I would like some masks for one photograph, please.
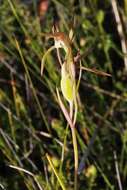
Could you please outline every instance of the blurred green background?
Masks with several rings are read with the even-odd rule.
[[[0,189],[10,190],[60,190],[61,188],[57,179],[46,157],[46,153],[48,153],[67,190],[72,190],[74,183],[73,179],[74,173],[74,165],[72,140],[70,130],[67,125],[56,98],[56,87],[59,87],[60,77],[60,68],[56,53],[55,51],[48,55],[43,77],[40,74],[41,59],[47,49],[53,44],[53,40],[48,40],[41,34],[51,32],[54,23],[58,26],[60,31],[68,35],[71,29],[74,34],[74,38],[72,46],[74,57],[78,51],[83,55],[82,60],[83,66],[100,70],[111,74],[111,77],[106,77],[83,71],[79,89],[80,101],[76,126],[77,130],[79,157],[79,162],[81,161],[84,151],[87,150],[88,145],[96,129],[99,128],[97,135],[85,163],[85,167],[78,177],[78,190],[84,190],[85,189],[90,190],[94,189],[103,190],[127,189],[127,77],[125,64],[124,53],[121,47],[121,41],[127,42],[127,1],[117,1],[117,9],[119,12],[121,23],[116,23],[115,15],[112,4],[113,0],[69,0],[65,1],[61,0],[0,0]],[[120,36],[118,30],[118,24],[121,24],[124,36]],[[10,167],[10,165],[25,169],[25,171],[18,170]],[[76,67],[77,77],[79,72],[79,67],[77,62]],[[17,39],[20,49],[16,46]],[[62,50],[60,55],[64,57]]]

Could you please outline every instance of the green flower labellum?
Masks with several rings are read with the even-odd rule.
[[[61,88],[63,95],[68,102],[70,102],[74,100],[74,90],[75,86],[74,85],[74,81],[66,70],[66,64],[65,62],[62,66],[61,71]]]

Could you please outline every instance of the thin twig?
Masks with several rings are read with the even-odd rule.
[[[120,95],[114,93],[106,90],[94,85],[94,86],[91,84],[87,82],[82,81],[84,82],[82,83],[84,87],[85,86],[86,87],[94,90],[105,95],[112,97],[112,98],[124,101],[127,101],[127,98],[124,94]]]
[[[114,156],[115,166],[117,178],[119,189],[119,190],[123,190],[120,176],[118,164],[117,159],[116,151],[113,152]]]
[[[0,187],[2,190],[6,190],[4,186],[0,183]]]
[[[125,71],[127,71],[127,55],[126,57],[127,53],[127,50],[126,41],[123,28],[120,16],[118,9],[118,6],[116,0],[111,0],[112,7],[114,14],[117,26],[117,30],[120,37],[120,39],[122,51],[125,56],[124,57],[124,61]]]
[[[0,130],[0,137],[1,135],[9,149],[17,162],[18,162],[19,165],[22,166],[22,163],[16,153],[12,145],[9,141],[8,136],[2,129],[1,127]]]
[[[55,168],[54,167],[54,166],[50,157],[47,153],[46,156],[46,157],[55,175],[62,189],[62,190],[66,190],[65,186],[61,178],[58,174]]]
[[[35,175],[31,172],[23,168],[17,166],[11,165],[9,165],[9,167],[15,169],[19,171],[21,171],[31,176],[31,178],[32,176],[37,185],[39,190],[43,190],[43,189],[37,180]]]

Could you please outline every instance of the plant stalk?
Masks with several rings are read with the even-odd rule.
[[[78,166],[78,150],[77,146],[76,131],[75,126],[72,128],[71,126],[72,138],[73,142],[74,154],[74,161],[75,165],[74,180],[74,190],[77,190],[77,180],[78,174],[77,176]]]
[[[74,190],[77,190],[77,178],[78,174],[77,176],[78,172],[78,151],[77,144],[76,133],[75,124],[74,121],[72,126],[70,126],[72,134],[72,138],[74,153],[74,163],[75,167],[74,172]],[[72,121],[73,119],[73,102],[70,102],[70,117]]]

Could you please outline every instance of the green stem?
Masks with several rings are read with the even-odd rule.
[[[70,126],[72,134],[73,147],[74,151],[74,162],[75,166],[74,177],[74,190],[77,190],[77,178],[78,164],[78,150],[77,145],[76,132],[75,125],[77,113],[77,107],[76,96],[75,99],[75,103],[74,101],[75,106],[74,117],[73,125],[71,126]],[[70,117],[72,121],[73,119],[73,102],[70,102]]]
[[[73,142],[74,154],[75,170],[74,179],[74,190],[77,190],[77,177],[78,163],[78,153],[77,142],[76,135],[76,131],[75,127],[72,128],[71,126],[72,138]]]
[[[67,126],[65,132],[63,145],[62,150],[61,158],[61,162],[59,170],[59,176],[63,175],[62,174],[62,170],[64,158],[65,151],[67,140],[68,131],[69,127],[68,129],[69,125],[67,123]],[[58,190],[59,186],[59,185],[57,182],[56,189],[57,190]]]

